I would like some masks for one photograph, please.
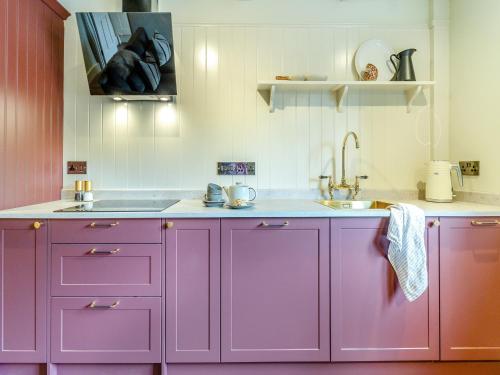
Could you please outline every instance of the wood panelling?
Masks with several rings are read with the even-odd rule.
[[[430,114],[426,96],[419,97],[414,113],[406,114],[404,94],[377,92],[364,93],[354,92],[348,98],[345,113],[336,113],[334,97],[328,92],[279,94],[277,113],[270,114],[266,103],[256,89],[257,80],[271,79],[277,74],[315,73],[328,75],[333,79],[355,79],[351,62],[358,46],[366,39],[377,38],[387,39],[398,51],[410,46],[419,49],[414,59],[419,79],[428,79],[430,74],[430,33],[427,27],[317,26],[204,25],[174,24],[175,51],[179,94],[176,105],[172,107],[162,103],[115,103],[106,98],[90,97],[79,39],[74,20],[67,22],[65,81],[66,106],[65,111],[64,160],[88,160],[89,175],[98,189],[140,188],[201,189],[210,181],[226,184],[232,182],[232,177],[216,177],[216,161],[247,160],[257,162],[257,174],[243,179],[260,189],[307,189],[317,187],[319,174],[341,173],[341,141],[348,130],[359,131],[362,149],[358,152],[349,144],[348,175],[367,174],[371,178],[363,184],[366,189],[415,189],[430,155]],[[65,186],[71,188],[75,176],[65,176]]]
[[[0,55],[0,188],[0,207],[4,207],[5,196],[5,192],[4,188],[5,184],[5,166],[6,162],[5,158],[6,152],[6,141],[5,139],[6,127],[6,68],[7,54],[3,52]],[[4,32],[6,27],[7,11],[7,0],[0,0],[0,19],[1,31]],[[7,37],[3,32],[0,36],[0,42],[5,50],[7,45],[6,43]]]
[[[70,15],[70,13],[56,0],[42,0],[46,5],[56,13],[59,17],[63,19],[67,19]]]
[[[62,183],[61,167],[62,163],[63,81],[64,26],[61,18],[41,0],[0,0],[0,41],[3,51],[0,57],[0,209],[58,199]]]

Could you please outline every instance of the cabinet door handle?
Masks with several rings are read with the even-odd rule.
[[[95,223],[97,222],[93,222],[90,224],[90,228],[111,228],[115,227],[119,225],[119,222],[103,224]]]
[[[431,222],[431,226],[434,227],[439,227],[441,226],[441,222],[438,220],[434,220]]]
[[[120,303],[120,301],[117,301],[110,305],[99,305],[98,306],[97,301],[93,301],[89,306],[88,304],[88,308],[93,309],[113,309],[117,307]]]
[[[37,221],[33,223],[33,227],[35,230],[39,230],[44,224],[43,222],[39,222]]]
[[[496,226],[500,224],[500,222],[496,220],[492,221],[479,221],[473,220],[472,222],[471,220],[471,225],[476,226]]]
[[[284,222],[280,224],[270,224],[265,221],[263,221],[260,225],[261,227],[270,228],[278,228],[285,227],[289,226],[289,222],[287,221]]]
[[[88,254],[93,255],[111,255],[116,254],[120,252],[120,249],[108,250],[99,250],[95,248],[92,248],[88,253]]]

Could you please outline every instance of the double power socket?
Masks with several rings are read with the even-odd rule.
[[[459,164],[463,175],[466,176],[479,176],[480,172],[480,162],[478,161],[460,161]]]

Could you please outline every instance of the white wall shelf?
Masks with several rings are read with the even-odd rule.
[[[275,99],[278,92],[294,91],[318,91],[329,90],[335,95],[337,104],[337,110],[343,113],[343,107],[346,97],[351,89],[368,90],[380,90],[401,91],[405,93],[407,104],[407,112],[410,113],[416,99],[423,89],[434,86],[435,82],[431,81],[399,82],[393,81],[387,82],[369,81],[281,81],[273,80],[271,81],[259,81],[257,85],[258,91],[265,92],[269,92],[269,102],[270,112],[273,113],[276,107]]]

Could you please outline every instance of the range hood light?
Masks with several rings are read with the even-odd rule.
[[[113,97],[113,100],[117,102],[123,101],[123,98],[119,97]]]
[[[165,102],[172,102],[173,100],[174,99],[170,96],[168,97],[160,97],[160,101]]]

